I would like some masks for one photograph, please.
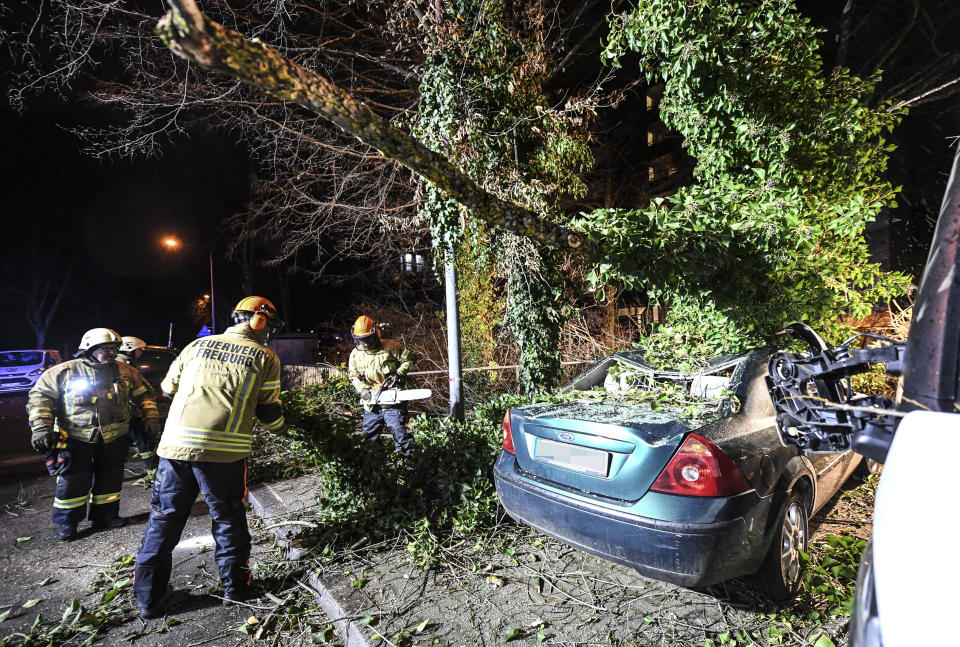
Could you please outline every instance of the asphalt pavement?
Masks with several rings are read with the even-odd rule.
[[[27,424],[26,404],[27,393],[0,393],[0,483],[14,482],[19,478],[46,473],[41,456],[34,451],[30,443],[30,433]]]
[[[0,486],[0,615],[10,612],[0,625],[0,640],[18,632],[28,632],[39,614],[46,620],[61,618],[76,598],[86,609],[94,608],[103,601],[104,587],[94,586],[99,574],[115,572],[115,566],[138,550],[147,517],[150,491],[128,479],[122,488],[121,515],[129,518],[128,526],[119,529],[95,531],[86,523],[80,525],[80,538],[72,542],[58,542],[50,520],[55,481],[49,477],[38,477]],[[165,618],[143,622],[132,605],[126,603],[122,618],[116,618],[96,643],[100,645],[130,645],[129,636],[133,633],[145,634],[139,645],[213,645],[234,646],[251,643],[250,639],[237,631],[249,615],[249,610],[238,607],[221,607],[221,600],[209,594],[217,591],[218,578],[213,556],[209,517],[205,505],[199,501],[193,508],[181,541],[174,553],[175,570],[171,584],[177,603]],[[124,588],[122,595],[129,595],[129,589]],[[171,619],[176,626],[171,631]]]

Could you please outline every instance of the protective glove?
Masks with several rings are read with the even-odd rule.
[[[162,431],[162,427],[158,419],[144,420],[144,430],[147,437],[154,446],[159,442]]]
[[[360,393],[360,397],[361,401],[366,402],[372,400],[372,391],[368,388],[364,388]]]
[[[51,429],[47,428],[33,431],[31,437],[31,442],[35,451],[42,453],[52,448],[56,442],[57,438],[57,434]]]

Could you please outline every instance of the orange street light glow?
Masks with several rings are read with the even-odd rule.
[[[181,242],[177,238],[173,237],[167,237],[162,240],[162,244],[167,247],[171,249],[175,249],[181,246]]]

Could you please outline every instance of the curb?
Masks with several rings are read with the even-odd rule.
[[[346,647],[373,647],[356,622],[350,619],[350,615],[320,580],[312,571],[307,578],[307,582],[319,606],[330,620]],[[248,492],[248,499],[254,512],[269,526],[291,517],[282,497],[276,492],[270,483],[265,483]],[[295,524],[277,526],[270,530],[276,541],[283,549],[287,558],[291,560],[299,560],[307,551],[294,546],[286,535],[288,529],[296,528]]]

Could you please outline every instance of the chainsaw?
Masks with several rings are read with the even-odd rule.
[[[400,402],[430,398],[433,392],[429,389],[404,389],[393,386],[396,378],[389,376],[381,383],[372,398],[368,400],[361,400],[362,404],[373,405],[392,405]]]
[[[369,404],[390,405],[406,401],[425,399],[431,397],[432,393],[431,389],[413,389],[385,388],[376,393],[372,399],[363,401],[364,404]]]

